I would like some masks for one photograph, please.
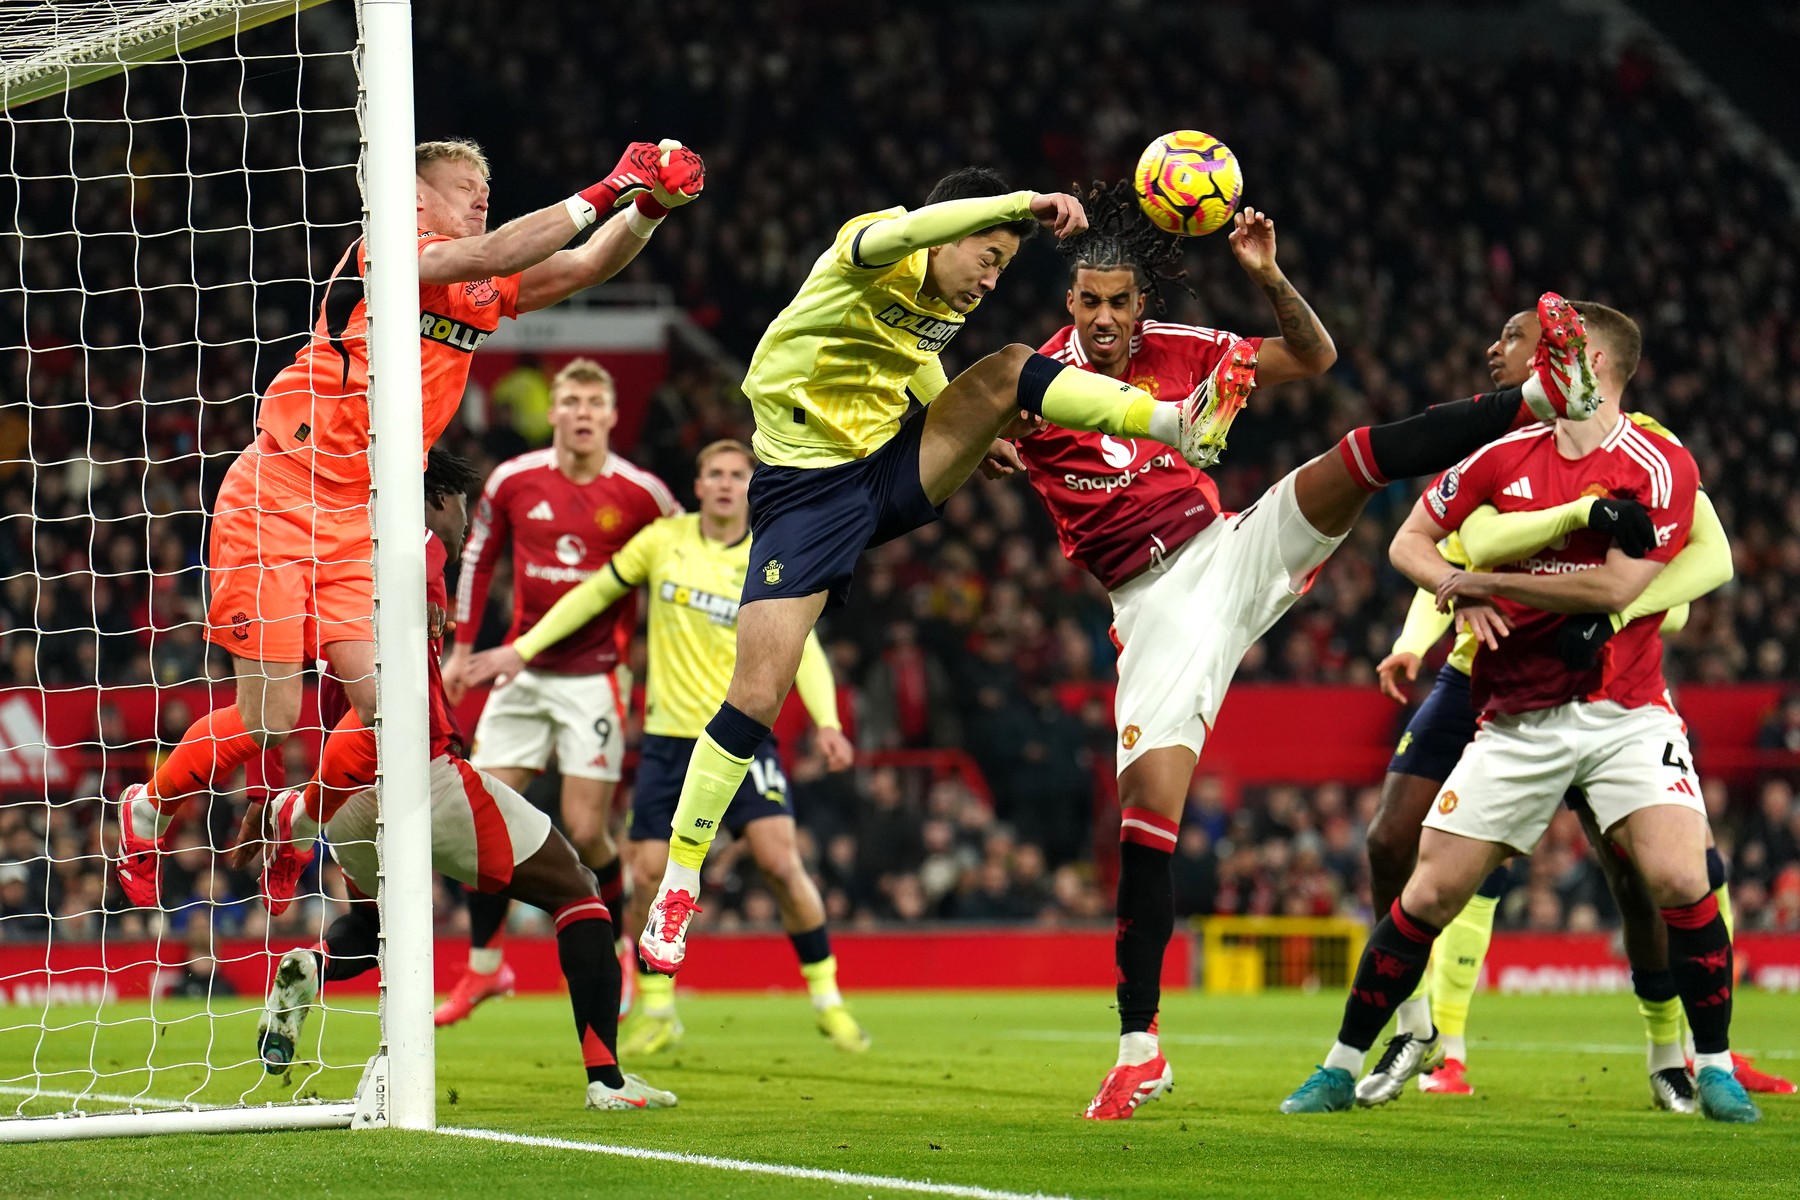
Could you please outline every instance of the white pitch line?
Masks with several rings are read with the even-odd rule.
[[[550,1149],[602,1154],[611,1156],[846,1185],[978,1200],[1072,1200],[1068,1197],[1038,1192],[1024,1193],[969,1186],[770,1163],[697,1154],[673,1152],[461,1127],[438,1127],[437,1134]]]
[[[161,1100],[147,1097],[117,1095],[101,1093],[26,1088],[14,1086],[0,1086],[0,1094],[78,1100],[87,1100],[100,1103],[165,1110],[189,1109],[193,1106],[185,1102]]]
[[[1479,1044],[1485,1049],[1519,1052],[1608,1055],[1641,1054],[1645,1047],[1641,1044],[1484,1041]],[[1266,1046],[1320,1043],[1321,1037],[1288,1034],[1255,1036],[1160,1033],[1159,1042],[1200,1046]],[[1070,1030],[1016,1030],[997,1033],[991,1036],[1005,1040],[1056,1042],[1096,1042],[1096,1033]],[[1776,1049],[1740,1051],[1752,1057],[1787,1060],[1800,1059],[1800,1051]]]

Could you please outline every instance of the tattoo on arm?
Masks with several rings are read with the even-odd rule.
[[[1281,335],[1297,358],[1307,359],[1324,352],[1330,341],[1320,321],[1310,306],[1284,276],[1263,288],[1275,311]]]

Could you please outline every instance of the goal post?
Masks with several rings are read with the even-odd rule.
[[[413,230],[413,102],[410,0],[63,0],[0,7],[0,151],[10,160],[0,196],[14,227],[0,238],[0,457],[0,739],[0,1142],[303,1128],[434,1128],[433,977],[417,255]],[[248,440],[260,389],[309,334],[334,264],[360,234],[367,249],[379,809],[379,991],[376,999],[327,983],[289,1073],[269,1076],[254,1046],[264,990],[283,951],[320,940],[343,897],[328,856],[286,919],[267,918],[253,894],[231,893],[220,853],[242,810],[240,776],[191,801],[178,853],[187,898],[144,911],[122,903],[100,847],[121,784],[146,780],[169,722],[231,702],[229,672],[201,644],[204,498]]]
[[[405,1129],[435,1127],[430,798],[424,782],[429,779],[426,642],[421,629],[425,604],[424,503],[417,475],[423,456],[415,189],[410,0],[361,0],[364,189],[370,362],[378,707],[377,737],[381,787],[379,826],[383,1054],[368,1082],[387,1091],[386,1122]]]

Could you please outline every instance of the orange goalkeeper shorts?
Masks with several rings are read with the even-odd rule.
[[[336,641],[373,641],[373,551],[367,491],[318,479],[258,444],[243,452],[226,474],[213,512],[207,573],[210,594],[207,639],[238,657],[265,662],[304,663]]]

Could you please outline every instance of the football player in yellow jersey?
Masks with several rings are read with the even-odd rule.
[[[1431,691],[1404,731],[1384,781],[1381,805],[1368,833],[1372,899],[1378,913],[1399,896],[1416,858],[1422,820],[1477,728],[1470,698],[1470,672],[1480,642],[1474,630],[1463,627]],[[1579,791],[1570,791],[1567,802],[1579,817],[1623,918],[1625,945],[1648,1034],[1650,1083],[1654,1099],[1664,1109],[1694,1112],[1694,1092],[1682,1063],[1680,1004],[1668,971],[1662,920],[1635,872],[1611,851]],[[1422,989],[1396,1012],[1397,1032],[1426,1036],[1435,1024],[1445,1046],[1445,1065],[1419,1078],[1422,1092],[1472,1094],[1466,1075],[1466,1020],[1509,871],[1498,868],[1441,936]],[[1672,632],[1686,625],[1690,603],[1732,576],[1729,542],[1708,497],[1698,496],[1689,545],[1625,613],[1571,617],[1564,628],[1563,647],[1571,662],[1591,662],[1608,636],[1636,617],[1665,611],[1664,631]],[[1485,506],[1439,549],[1455,566],[1485,568],[1515,560],[1582,526],[1613,530],[1612,522],[1628,518],[1602,500],[1586,499],[1545,511],[1502,515]],[[1426,655],[1450,627],[1452,616],[1438,612],[1435,594],[1418,594],[1390,654],[1376,668],[1383,693],[1402,705]],[[1488,369],[1497,387],[1514,386],[1525,378],[1538,336],[1537,314],[1524,311],[1510,318],[1488,352]],[[1722,857],[1711,847],[1707,861],[1723,912],[1729,909]],[[1738,1077],[1750,1090],[1780,1090],[1784,1081],[1740,1068]],[[1662,426],[1644,413],[1630,413],[1630,420],[1666,435]]]
[[[475,655],[470,664],[478,683],[515,674],[538,652],[576,631],[631,590],[642,585],[648,593],[649,655],[644,739],[634,786],[627,856],[633,880],[629,919],[642,921],[667,864],[670,827],[693,746],[725,694],[735,660],[738,601],[751,553],[747,497],[754,459],[743,443],[726,439],[699,451],[695,486],[700,512],[657,520],[638,533],[598,572],[564,596],[512,644]],[[869,1039],[848,1011],[838,990],[822,900],[798,853],[794,818],[774,737],[756,747],[745,777],[722,816],[722,824],[744,840],[777,903],[811,997],[817,1026],[836,1046],[851,1053],[867,1049]],[[796,685],[816,726],[818,748],[833,771],[852,766],[855,751],[841,730],[832,671],[816,635],[806,635]],[[674,979],[640,966],[638,1017],[623,1034],[621,1057],[652,1054],[676,1045],[684,1033],[674,1005]]]
[[[1160,440],[1197,465],[1211,465],[1253,382],[1222,370],[1179,403],[1165,404],[1126,383],[1060,363],[1023,345],[1008,345],[949,381],[938,357],[1040,223],[1061,239],[1085,230],[1082,204],[1071,195],[1010,191],[994,171],[966,167],[941,180],[918,211],[892,208],[852,218],[813,265],[799,293],[765,331],[742,385],[755,410],[758,465],[750,489],[751,554],[738,622],[738,656],[725,700],[698,739],[673,822],[670,860],[640,942],[640,956],[654,969],[672,975],[681,965],[707,847],[794,679],[808,633],[827,606],[844,603],[861,552],[936,520],[945,501],[988,458],[1017,469],[1017,451],[997,438],[1022,412],[1064,427]]]

